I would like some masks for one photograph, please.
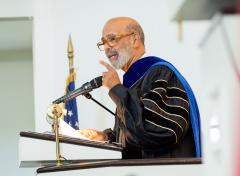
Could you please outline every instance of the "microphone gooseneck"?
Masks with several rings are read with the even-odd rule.
[[[91,80],[91,81],[84,84],[79,88],[72,91],[63,96],[52,102],[54,104],[58,104],[64,102],[66,102],[80,95],[83,95],[90,92],[94,89],[98,88],[102,86],[102,76],[98,76],[100,77],[97,77]]]

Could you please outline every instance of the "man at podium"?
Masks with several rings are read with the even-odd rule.
[[[200,119],[198,107],[193,93],[190,86],[184,78],[174,66],[168,62],[156,56],[147,56],[145,53],[145,47],[144,43],[145,39],[143,30],[137,21],[128,17],[119,17],[108,20],[103,29],[101,41],[97,45],[100,51],[104,51],[111,64],[101,61],[99,63],[107,69],[102,74],[103,85],[109,89],[109,95],[117,107],[114,129],[108,129],[102,132],[91,129],[80,130],[80,133],[91,139],[98,140],[108,140],[121,143],[124,149],[123,158],[161,158],[184,157],[201,157],[200,128]],[[123,77],[123,83],[121,83],[118,75],[115,69],[122,69],[125,73]]]

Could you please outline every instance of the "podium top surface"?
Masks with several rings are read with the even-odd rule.
[[[112,150],[116,151],[120,151],[120,153],[123,149],[120,144],[103,142],[97,141],[87,140],[76,138],[74,138],[66,136],[60,136],[60,137],[59,141],[62,143],[66,143],[76,145],[80,145],[85,146],[98,148]],[[36,139],[52,141],[55,141],[55,136],[54,134],[44,133],[33,132],[27,131],[29,132],[20,132],[20,136],[23,137],[31,138]]]
[[[37,173],[57,172],[63,171],[74,170],[88,169],[95,168],[105,167],[134,166],[140,166],[159,165],[176,165],[195,164],[202,164],[202,159],[200,158],[161,158],[163,159],[157,158],[159,159],[131,159],[111,160],[105,160],[82,162],[67,164],[65,164],[58,166],[55,165],[53,166],[44,167],[37,169]]]

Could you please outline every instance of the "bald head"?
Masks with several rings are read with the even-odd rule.
[[[120,68],[125,71],[127,71],[131,64],[137,60],[143,55],[145,51],[144,40],[144,35],[143,31],[141,27],[137,21],[131,18],[127,17],[120,17],[116,18],[113,18],[108,21],[107,22],[104,26],[102,36],[102,45],[100,46],[104,46],[104,50],[106,55],[111,63],[116,69],[120,69]]]
[[[127,17],[116,17],[118,18],[113,18],[106,22],[103,29],[103,34],[105,33],[106,35],[107,30],[111,29],[112,30],[117,32],[126,33],[133,33],[138,34],[143,45],[145,40],[144,33],[142,29],[142,28],[137,21],[131,18]]]

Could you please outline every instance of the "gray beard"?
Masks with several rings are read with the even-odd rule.
[[[116,69],[121,69],[126,63],[127,65],[127,63],[131,58],[131,56],[129,52],[125,49],[126,50],[122,50],[118,51],[118,59],[116,61],[112,61],[110,60],[111,65]]]

